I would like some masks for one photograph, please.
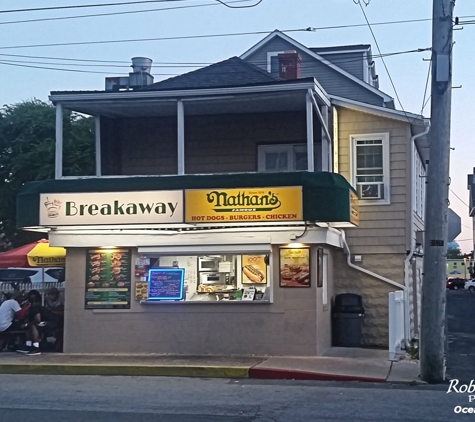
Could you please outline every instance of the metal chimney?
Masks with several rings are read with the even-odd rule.
[[[131,65],[133,72],[129,73],[129,77],[112,77],[106,78],[106,91],[132,90],[134,89],[141,88],[148,85],[153,84],[154,78],[151,74],[152,60],[144,57],[133,57]]]

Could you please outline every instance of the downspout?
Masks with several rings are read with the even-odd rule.
[[[415,177],[414,160],[416,148],[415,145],[415,140],[420,137],[426,135],[430,129],[430,120],[425,120],[426,127],[425,131],[412,137],[410,141],[411,150],[410,159],[411,181],[410,179],[411,197],[410,224],[410,248],[404,261],[404,278],[406,289],[404,293],[405,297],[405,302],[407,305],[405,308],[405,316],[406,322],[405,326],[406,340],[406,344],[408,344],[410,335],[410,323],[409,300],[409,291],[407,287],[409,286],[409,270],[410,262],[415,252],[415,243],[412,237],[414,226],[414,212],[413,207],[415,203]]]
[[[386,283],[396,287],[404,292],[405,301],[408,296],[407,291],[407,287],[392,280],[373,272],[363,268],[356,265],[351,262],[351,252],[348,245],[346,241],[346,237],[345,233],[343,229],[339,229],[341,235],[340,238],[342,242],[342,246],[346,252],[347,256],[347,262],[348,266],[356,270],[364,273],[372,277],[380,280]],[[407,324],[408,314],[409,313],[405,312],[404,337],[405,337],[406,347],[408,344],[408,337],[409,333],[406,328],[411,326]],[[409,309],[408,302],[406,302],[407,306],[405,306],[405,309]]]

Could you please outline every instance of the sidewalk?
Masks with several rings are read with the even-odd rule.
[[[192,356],[144,355],[65,354],[47,353],[37,356],[27,356],[16,353],[0,352],[0,374],[105,375],[197,377],[220,378],[290,379],[406,383],[418,382],[419,367],[417,363],[403,361],[395,362],[388,361],[388,351],[367,349],[333,348],[323,357],[248,357],[226,356]]]

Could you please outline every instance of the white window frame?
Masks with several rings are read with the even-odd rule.
[[[426,170],[424,166],[421,158],[417,151],[415,151],[414,164],[414,180],[415,178],[413,189],[415,190],[414,194],[415,198],[415,202],[413,205],[414,211],[419,218],[424,222],[425,206],[426,176]]]
[[[306,144],[302,143],[291,143],[287,144],[270,144],[258,145],[258,172],[267,172],[265,168],[265,152],[275,152],[280,153],[287,152],[287,159],[288,167],[286,171],[296,171],[295,166],[293,152],[294,154],[294,147],[300,147],[304,148],[306,153]],[[299,171],[304,171],[303,169]]]
[[[267,52],[267,72],[270,73],[272,72],[272,57],[275,57],[281,54],[285,53],[285,51],[274,51],[270,52]]]
[[[384,197],[383,199],[359,199],[359,205],[389,205],[391,196],[390,185],[390,145],[389,141],[390,137],[389,133],[373,133],[369,134],[352,134],[349,136],[350,142],[350,169],[352,186],[357,190],[356,175],[356,162],[357,158],[356,149],[357,141],[381,140],[383,153],[383,175]]]

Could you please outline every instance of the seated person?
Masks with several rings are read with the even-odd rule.
[[[23,296],[21,292],[15,291],[11,297],[3,302],[0,307],[0,334],[5,333],[22,330],[22,324],[20,320],[24,317],[25,311],[27,309],[22,309],[20,305],[23,301]],[[4,349],[5,343],[4,336],[0,336],[0,351]]]
[[[50,310],[56,313],[60,313],[64,311],[64,298],[57,288],[53,287],[48,290],[46,297],[45,295],[45,307]]]
[[[17,352],[32,355],[37,355],[41,354],[39,344],[41,335],[47,336],[53,334],[54,330],[61,325],[61,318],[42,306],[41,302],[42,302],[40,293],[35,290],[31,290],[28,295],[30,306],[26,314],[26,322],[23,326],[26,330],[26,342],[25,346],[17,350]]]

